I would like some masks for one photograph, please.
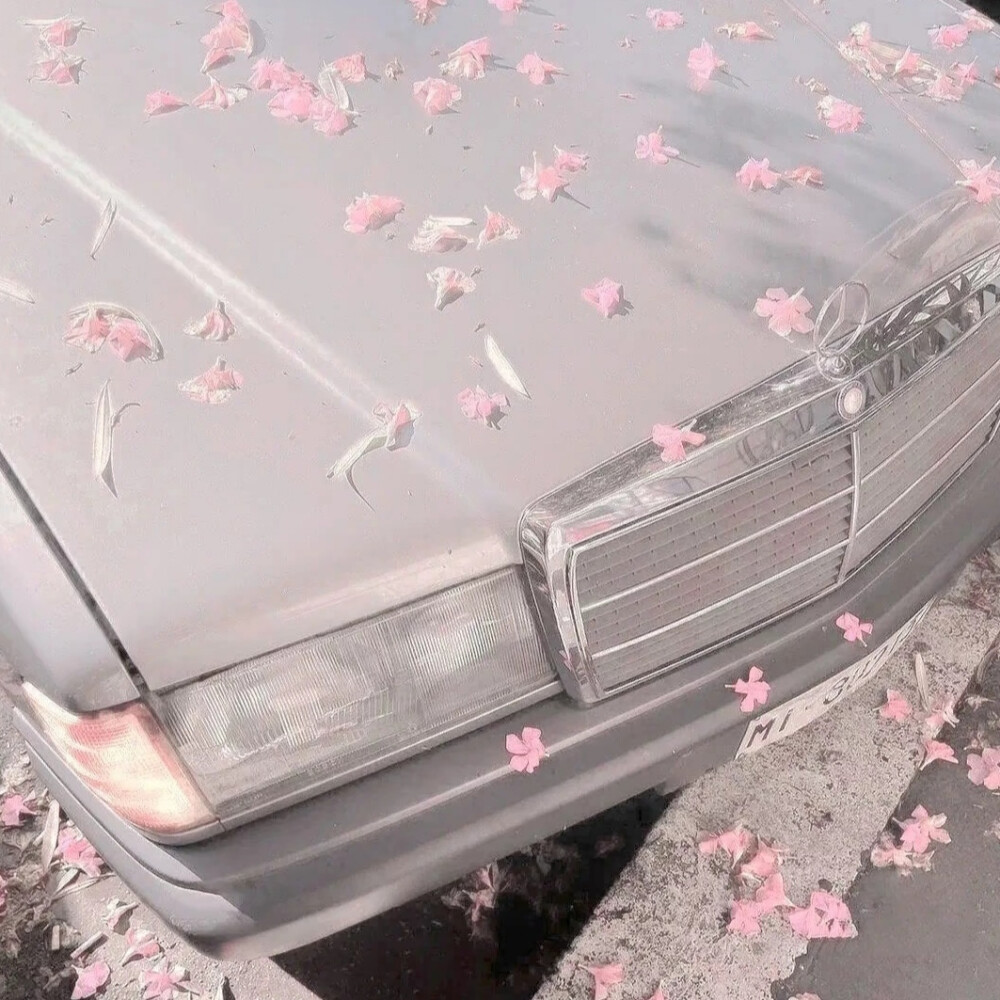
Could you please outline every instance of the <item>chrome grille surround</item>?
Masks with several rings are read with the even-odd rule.
[[[869,322],[840,355],[846,363],[838,376],[814,354],[684,424],[706,434],[706,443],[678,463],[665,464],[649,439],[539,500],[525,511],[520,526],[522,552],[545,637],[569,694],[583,703],[593,702],[665,672],[832,591],[909,524],[926,505],[955,479],[996,432],[1000,389],[1000,247],[993,246]],[[852,382],[864,387],[867,403],[857,418],[844,418],[837,402],[845,385]]]

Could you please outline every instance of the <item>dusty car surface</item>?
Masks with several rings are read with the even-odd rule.
[[[258,0],[209,8],[181,1],[108,7],[81,1],[72,19],[8,25],[0,35],[0,176],[5,194],[0,296],[5,364],[0,369],[0,613],[5,685],[43,781],[108,863],[174,927],[206,952],[238,958],[285,950],[346,927],[651,786],[678,787],[712,766],[793,732],[869,678],[959,566],[1000,528],[997,420],[1000,401],[1000,176],[991,162],[1000,98],[991,74],[1000,52],[993,22],[949,5],[737,1],[673,11],[561,0],[380,0],[366,3]]]

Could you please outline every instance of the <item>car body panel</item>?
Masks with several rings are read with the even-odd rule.
[[[15,419],[0,426],[0,448],[145,681],[160,690],[520,560],[516,522],[526,503],[645,437],[654,422],[676,423],[777,371],[801,354],[751,313],[754,300],[769,286],[804,287],[815,305],[861,267],[885,265],[884,234],[954,185],[954,157],[977,154],[955,129],[930,142],[924,127],[838,56],[829,36],[790,10],[770,42],[727,41],[713,31],[726,18],[769,20],[765,3],[731,4],[709,16],[692,13],[684,31],[659,33],[604,4],[574,15],[563,33],[540,8],[507,20],[486,2],[448,5],[428,26],[415,25],[403,0],[362,5],[298,0],[249,6],[266,39],[266,51],[313,75],[324,60],[363,49],[374,72],[394,56],[406,67],[401,80],[368,80],[349,89],[363,117],[338,140],[271,118],[259,93],[224,113],[188,109],[145,123],[143,94],[161,86],[190,97],[202,90],[200,38],[214,19],[183,4],[136,5],[109,16],[95,3],[77,11],[98,29],[77,43],[87,61],[79,88],[27,82],[33,46],[28,28],[0,39],[0,135],[7,153],[0,168],[19,254],[3,268],[35,293],[35,306],[0,300],[7,364],[0,373],[0,400]],[[68,309],[91,300],[117,301],[150,319],[164,343],[165,358],[153,365],[79,353],[61,343]],[[522,226],[521,240],[457,254],[416,255],[406,244],[425,214],[482,216],[485,203]],[[458,113],[429,118],[411,97],[412,82],[436,74],[444,52],[487,33],[499,62],[481,81],[464,81]],[[494,335],[531,391],[531,401],[516,398],[498,433],[463,418],[455,397],[468,384],[503,388],[483,360],[481,322]],[[410,399],[421,412],[409,447],[366,457],[355,479],[373,510],[326,469],[373,426],[372,405]],[[519,201],[512,192],[534,149],[550,159],[552,144],[586,150],[592,162],[555,204]],[[92,406],[107,377],[116,407],[131,402],[115,431],[116,498],[91,473]],[[747,193],[733,176],[748,155],[769,156],[779,170],[814,163],[826,174],[826,188]],[[343,207],[365,190],[401,196],[407,208],[390,234],[347,235]],[[816,98],[794,78],[820,76],[832,92],[865,108],[868,125],[858,135],[834,135],[816,120]],[[208,368],[218,354],[245,375],[246,385],[221,407],[186,400],[176,385]],[[439,265],[482,269],[476,290],[438,314],[424,272]],[[699,94],[688,88],[685,53],[705,35],[731,67]],[[623,282],[632,313],[606,321],[580,300],[580,289],[607,275]],[[182,330],[223,298],[239,332],[225,344],[203,344]],[[661,126],[683,157],[663,167],[634,159],[635,136]],[[512,67],[534,50],[567,69],[551,86],[534,87]],[[99,211],[114,196],[120,214],[96,259],[87,256]],[[961,113],[986,123],[993,108],[975,89]],[[246,78],[243,57],[218,73],[227,84]]]

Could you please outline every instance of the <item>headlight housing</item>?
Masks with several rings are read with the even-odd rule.
[[[301,799],[554,693],[561,688],[541,646],[520,570],[510,569],[457,587],[357,625],[253,659],[154,698],[151,705],[207,801],[223,821],[244,818]]]

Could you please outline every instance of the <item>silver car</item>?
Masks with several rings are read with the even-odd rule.
[[[260,0],[106,6],[80,0],[78,16],[11,27],[0,35],[3,225],[1,253],[0,616],[4,681],[42,781],[120,877],[200,950],[227,958],[279,952],[342,929],[652,786],[679,787],[714,765],[790,734],[869,679],[957,569],[1000,528],[1000,175],[992,161],[1000,92],[984,74],[1000,60],[997,27],[978,13],[921,0],[869,10],[857,0],[726,3],[729,21],[686,2],[682,12],[562,0]]]

